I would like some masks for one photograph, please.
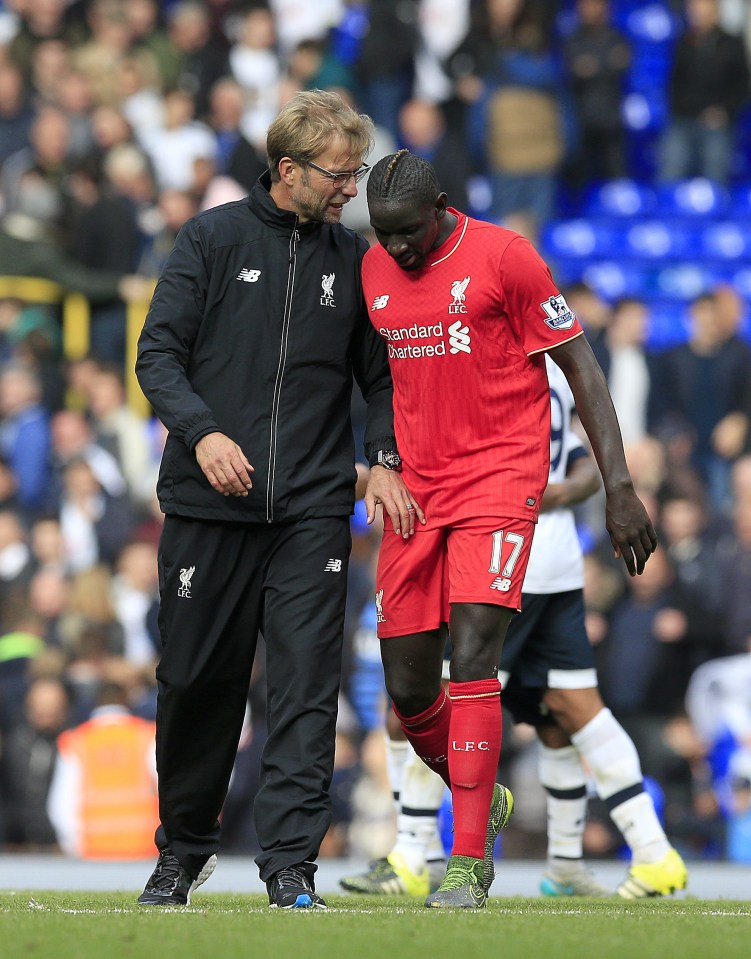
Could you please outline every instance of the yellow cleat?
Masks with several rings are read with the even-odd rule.
[[[617,894],[626,899],[633,899],[668,896],[679,890],[686,889],[688,878],[686,865],[676,850],[672,849],[659,862],[648,864],[632,864],[627,877],[618,887]]]
[[[348,891],[362,894],[395,896],[402,895],[425,898],[431,891],[431,878],[428,866],[417,872],[411,871],[401,853],[393,852],[386,857],[372,863],[368,873],[358,876],[346,877],[340,880],[341,887]]]

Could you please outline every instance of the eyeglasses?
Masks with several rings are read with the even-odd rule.
[[[321,174],[330,180],[332,186],[336,189],[343,187],[351,177],[357,184],[371,168],[368,164],[363,164],[358,170],[343,172],[332,172],[321,167],[311,161],[301,161]]]

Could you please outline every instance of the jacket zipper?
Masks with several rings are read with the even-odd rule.
[[[274,516],[273,505],[278,418],[282,385],[285,370],[296,264],[297,247],[299,242],[299,236],[296,219],[295,227],[292,232],[289,247],[290,251],[286,294],[281,335],[279,362],[274,387],[271,416],[269,461],[267,480],[267,513],[266,518],[268,523],[273,522]]]

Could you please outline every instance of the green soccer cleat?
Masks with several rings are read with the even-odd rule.
[[[340,880],[340,886],[347,891],[361,894],[376,895],[426,897],[431,891],[431,881],[430,870],[427,865],[419,872],[415,872],[410,869],[400,852],[392,852],[387,857],[373,861],[367,873],[357,876],[345,877]]]
[[[675,849],[670,849],[660,862],[649,864],[631,864],[627,878],[617,887],[617,894],[626,899],[633,899],[668,896],[679,890],[686,889],[688,877],[686,865]]]
[[[612,895],[613,891],[598,883],[588,868],[579,860],[555,860],[549,862],[540,884],[540,891],[544,896],[555,897],[580,896],[585,897],[604,897]]]
[[[483,860],[464,856],[451,856],[448,862],[446,873],[438,889],[426,898],[425,906],[429,908],[470,909],[480,909],[485,907],[487,899],[487,892],[483,884],[484,867]]]
[[[486,836],[484,852],[482,885],[487,894],[495,877],[494,860],[494,852],[495,842],[501,829],[505,828],[508,824],[514,809],[514,801],[512,793],[506,786],[497,783],[494,785]]]

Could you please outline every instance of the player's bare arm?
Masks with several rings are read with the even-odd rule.
[[[252,486],[251,474],[254,469],[239,446],[222,432],[212,432],[201,438],[195,446],[195,454],[198,463],[213,489],[225,496],[247,496]]]
[[[377,465],[371,468],[365,499],[368,525],[375,520],[377,506],[381,505],[392,521],[395,533],[406,538],[414,534],[416,520],[424,524],[426,519],[421,508],[405,485],[400,473]]]
[[[574,396],[578,415],[588,437],[603,480],[606,496],[606,525],[616,556],[622,557],[631,576],[641,574],[649,557],[656,550],[657,540],[653,525],[642,503],[636,494],[626,462],[619,425],[604,375],[585,337],[580,336],[550,350],[550,356],[564,373]]]

